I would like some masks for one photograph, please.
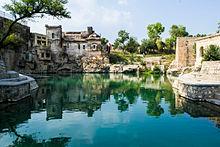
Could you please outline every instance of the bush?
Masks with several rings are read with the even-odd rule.
[[[153,73],[156,74],[161,74],[162,72],[159,66],[155,66],[153,70]]]
[[[210,45],[207,50],[204,54],[204,58],[203,56],[204,61],[213,61],[220,60],[220,47],[215,45]]]
[[[109,56],[109,60],[111,64],[121,64],[119,63],[128,64],[129,63],[128,59],[126,57],[119,53],[111,53]]]

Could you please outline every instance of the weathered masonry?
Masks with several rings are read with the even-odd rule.
[[[88,27],[86,31],[74,32],[62,32],[62,26],[50,26],[46,25],[46,35],[48,38],[49,43],[52,53],[56,54],[59,53],[64,52],[68,54],[69,55],[80,56],[87,52],[93,51],[97,51],[101,46],[101,36],[96,33],[93,29],[92,27]]]
[[[218,34],[211,35],[204,37],[181,37],[177,38],[176,55],[175,61],[174,65],[178,68],[180,68],[192,66],[201,66],[203,55],[206,50],[208,46],[212,45],[216,45],[220,46],[220,33],[216,33]]]

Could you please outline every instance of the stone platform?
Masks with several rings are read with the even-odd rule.
[[[219,61],[215,62],[213,61],[209,61],[211,62],[203,62],[202,67],[200,72],[196,72],[187,74],[181,75],[173,82],[173,87],[177,89],[180,96],[193,100],[198,101],[206,101],[213,104],[220,105],[220,63]]]
[[[0,103],[3,102],[12,102],[20,100],[29,96],[30,96],[31,92],[36,89],[38,88],[38,86],[35,80],[35,79],[32,78],[28,76],[23,75],[13,71],[6,71],[8,72],[4,72],[0,73],[1,76],[0,81]]]

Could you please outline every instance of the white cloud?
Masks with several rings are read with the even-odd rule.
[[[128,4],[128,0],[118,0],[118,4],[121,5],[127,5]]]
[[[94,26],[95,28],[96,29],[101,31],[98,33],[104,33],[109,34],[109,32],[116,32],[121,28],[132,26],[132,20],[131,13],[128,11],[117,8],[111,7],[115,4],[110,5],[112,4],[106,5],[102,4],[100,0],[69,0],[69,3],[67,4],[67,8],[71,13],[71,19],[66,19],[58,20],[51,17],[43,18],[44,19],[39,18],[34,21],[35,22],[30,22],[28,23],[31,28],[31,31],[35,32],[44,33],[45,33],[45,24],[52,25],[62,25],[64,30],[65,31],[69,31],[80,30],[84,29],[88,26]],[[128,0],[119,0],[118,3],[121,4],[126,4]],[[7,3],[11,0],[3,0],[4,3]]]

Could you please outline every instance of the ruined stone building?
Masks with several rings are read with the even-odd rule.
[[[3,55],[6,66],[9,70],[13,70],[17,71],[21,73],[38,73],[77,72],[104,72],[108,71],[108,65],[109,61],[107,55],[100,50],[104,48],[101,44],[101,36],[94,31],[92,27],[88,27],[86,31],[63,32],[61,25],[57,26],[50,26],[46,25],[46,34],[32,33],[30,32],[30,28],[25,24],[18,22],[13,28],[12,32],[21,40],[20,44],[16,45],[12,43],[8,46],[4,46]],[[1,31],[6,29],[8,22],[13,21],[13,17],[7,18],[0,13],[0,36],[2,33]]]
[[[98,51],[99,47],[101,47],[101,36],[96,33],[93,29],[92,27],[88,27],[87,30],[88,31],[72,32],[62,32],[62,26],[50,26],[46,25],[46,35],[48,38],[49,43],[51,48],[52,53],[57,53],[64,52],[69,55],[72,56],[79,56],[91,51]]]
[[[49,61],[51,60],[51,49],[48,43],[48,37],[45,35],[37,33],[31,33],[31,47],[33,51],[34,51],[37,56],[38,60]]]
[[[220,46],[220,33],[216,33],[218,34],[209,35],[204,37],[181,37],[177,38],[176,55],[175,61],[174,62],[172,66],[173,66],[176,68],[181,68],[193,66],[200,67],[203,59],[203,56],[207,48],[211,45],[215,45]]]

